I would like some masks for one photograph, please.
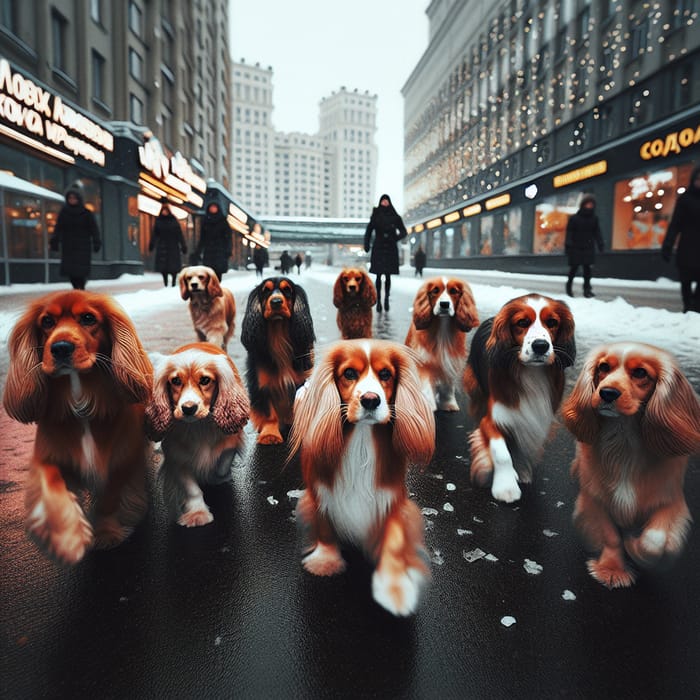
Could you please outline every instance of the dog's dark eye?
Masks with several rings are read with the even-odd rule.
[[[518,320],[516,323],[517,326],[524,329],[529,327],[531,324],[530,320],[526,318],[525,318]]]
[[[559,324],[558,320],[554,318],[550,318],[545,321],[545,325],[546,327],[551,329],[556,328]]]
[[[200,386],[206,386],[210,384],[212,380],[210,377],[206,376],[202,376],[199,381]]]
[[[606,362],[601,362],[598,367],[599,371],[605,373],[609,372],[610,370],[610,365]]]
[[[392,371],[386,368],[382,368],[378,373],[378,378],[382,381],[389,381],[392,377]]]
[[[436,295],[440,293],[440,289],[436,287],[435,287],[431,289],[429,293],[432,295]]]
[[[94,314],[90,313],[84,313],[80,315],[79,321],[81,325],[86,326],[91,326],[96,324],[97,320]]]
[[[54,327],[56,323],[53,317],[47,315],[47,316],[42,317],[40,323],[43,330],[48,330]]]
[[[642,367],[637,367],[632,370],[631,375],[633,378],[642,379],[648,377],[648,372]]]
[[[454,287],[449,290],[449,294],[454,296],[458,296],[461,293],[459,289],[455,287]]]
[[[350,368],[346,368],[343,373],[343,377],[348,380],[353,381],[358,379],[358,372],[354,369]]]
[[[180,377],[176,376],[172,377],[170,381],[173,386],[180,386],[182,385],[182,381]]]

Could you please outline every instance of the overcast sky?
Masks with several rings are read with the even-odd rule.
[[[355,0],[348,2],[321,0],[230,0],[231,52],[233,59],[269,66],[273,68],[273,122],[275,129],[286,132],[297,131],[314,134],[318,129],[318,106],[321,99],[342,87],[378,95],[378,126],[376,141],[379,151],[376,199],[383,192],[389,193],[398,211],[403,214],[403,100],[400,91],[427,47],[428,23],[425,12],[430,0]]]

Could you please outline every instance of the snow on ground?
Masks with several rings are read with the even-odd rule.
[[[577,340],[585,348],[618,340],[632,340],[645,342],[665,348],[677,355],[682,365],[695,365],[700,344],[700,315],[692,313],[685,314],[659,309],[633,306],[620,296],[610,301],[577,297],[570,299],[561,294],[558,298],[564,298],[574,314]],[[166,288],[131,290],[120,293],[118,287],[159,280],[160,276],[152,272],[144,275],[124,275],[116,280],[90,280],[89,289],[97,291],[108,289],[134,320],[146,317],[159,309],[183,304],[176,289]],[[471,285],[482,320],[494,315],[505,302],[524,293],[538,291],[538,280],[560,280],[563,289],[564,277],[543,276],[479,271],[478,278],[490,277],[508,283],[491,285],[475,282]],[[632,288],[668,290],[678,288],[678,283],[663,278],[655,282],[641,282],[613,279],[596,279],[597,283],[620,287],[621,291]],[[240,271],[227,274],[222,283],[236,294],[245,296],[257,283],[254,271]],[[303,285],[305,280],[312,279],[332,285],[338,275],[339,269],[318,265],[304,271],[300,277],[295,274],[291,277]],[[424,280],[413,276],[413,269],[406,267],[399,276],[392,276],[392,292],[401,291],[413,296]],[[51,284],[24,284],[0,287],[0,296],[22,293],[66,289],[66,282]],[[0,342],[4,344],[14,323],[22,309],[0,312]],[[456,270],[437,270],[431,268],[425,277],[443,274],[460,276],[467,280],[470,273]],[[391,314],[397,317],[405,311],[393,306]],[[409,308],[405,309],[407,329]]]

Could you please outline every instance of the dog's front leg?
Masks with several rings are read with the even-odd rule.
[[[62,563],[73,564],[81,560],[93,541],[93,534],[91,526],[78,502],[77,497],[67,487],[59,468],[55,465],[41,462],[33,462],[30,468],[29,480],[26,493],[27,518],[26,523],[28,534],[50,554]]]
[[[379,548],[378,563],[372,578],[372,590],[374,601],[396,616],[407,616],[414,613],[417,607],[421,590],[429,578],[429,573],[423,539],[423,521],[421,513],[413,502],[407,500],[400,509],[395,510],[387,519]]]
[[[488,453],[490,457],[490,462],[493,466],[493,479],[491,487],[492,496],[498,501],[509,503],[519,500],[521,496],[521,490],[518,484],[518,475],[514,468],[513,461],[504,436],[499,428],[490,417],[486,416],[482,419],[479,428],[483,437],[484,444],[488,446]],[[472,455],[472,474],[474,479],[476,461]],[[478,482],[486,478],[484,474],[478,474]],[[485,468],[485,464],[481,464],[481,468]]]
[[[319,507],[308,487],[299,500],[296,511],[297,522],[302,534],[302,550],[304,554],[302,561],[302,565],[307,572],[319,576],[329,576],[341,573],[345,570],[346,565],[339,548],[335,540],[335,536],[326,516],[319,511]]]
[[[182,512],[177,521],[179,525],[187,527],[194,527],[206,525],[212,522],[214,518],[204,500],[203,493],[196,480],[188,474],[181,474],[181,485],[182,493],[184,499],[181,505]]]

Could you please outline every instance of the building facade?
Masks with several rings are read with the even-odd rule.
[[[320,130],[315,134],[289,133],[275,130],[273,123],[273,69],[241,60],[232,65],[233,95],[233,177],[232,190],[235,197],[248,203],[253,210],[264,216],[365,217],[373,204],[377,165],[377,148],[375,142],[377,107],[377,97],[366,92],[349,91],[344,88],[321,100],[319,111]]]
[[[412,225],[413,245],[423,244],[431,258],[450,264],[507,269],[562,270],[565,225],[584,192],[596,194],[608,253],[599,259],[599,272],[645,277],[658,273],[658,249],[678,194],[686,184],[692,167],[700,161],[700,30],[697,0],[650,3],[633,0],[503,0],[499,2],[435,0],[426,8],[430,23],[429,46],[401,91],[405,101],[405,219]],[[621,253],[632,263],[619,266]]]

